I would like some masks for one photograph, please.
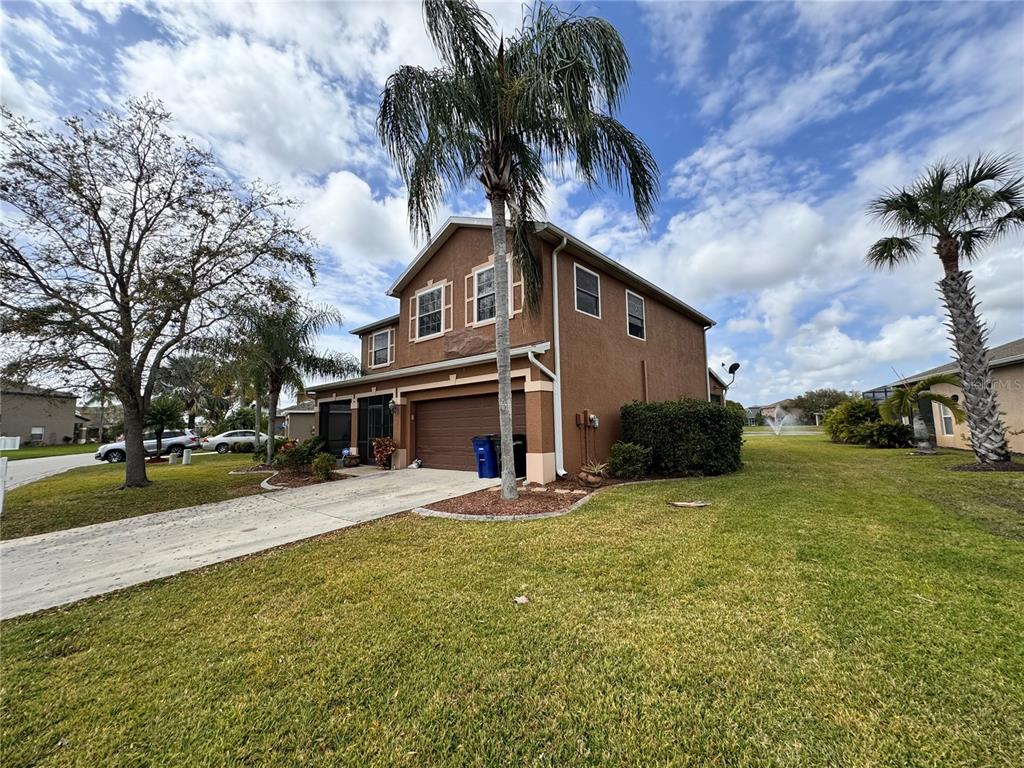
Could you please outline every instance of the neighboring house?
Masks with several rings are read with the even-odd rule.
[[[714,321],[550,223],[537,223],[532,239],[542,273],[542,295],[536,313],[524,311],[522,275],[510,268],[510,326],[514,433],[525,436],[528,482],[551,482],[560,468],[575,473],[586,460],[605,460],[619,435],[621,406],[626,402],[668,400],[684,396],[709,399],[705,333]],[[400,313],[352,331],[361,337],[363,376],[309,388],[318,405],[317,430],[335,454],[346,448],[370,461],[374,437],[392,436],[398,448],[391,464],[401,469],[417,458],[427,467],[469,470],[476,468],[470,438],[499,432],[494,329],[495,306],[490,221],[455,217],[442,227],[388,291],[399,303]]]
[[[84,420],[76,415],[76,394],[5,381],[0,384],[0,436],[20,436],[22,445],[35,444],[59,444],[72,441],[76,433],[76,422],[80,424]]]
[[[725,404],[727,385],[724,381],[711,367],[708,368],[709,390],[709,398],[711,402],[717,403],[723,405]]]
[[[74,438],[76,443],[97,442],[102,443],[115,437],[117,432],[121,431],[123,420],[123,413],[120,405],[114,402],[109,402],[103,407],[96,405],[82,406],[77,409],[77,414],[83,419]],[[101,416],[105,433],[105,440],[100,434],[100,426]]]
[[[311,400],[304,400],[278,412],[274,422],[273,435],[301,441],[307,439],[316,432],[315,426],[316,418],[316,403]]]
[[[1024,337],[1005,344],[991,348],[989,354],[991,373],[999,411],[1008,433],[1008,439],[1011,450],[1017,453],[1024,453]],[[930,403],[931,409],[924,408],[925,422],[930,421],[937,446],[970,450],[970,433],[966,420],[958,424],[948,409],[937,403]],[[907,377],[905,381],[888,385],[890,389],[905,383],[914,383],[928,376],[939,373],[958,373],[956,362],[952,362]],[[963,392],[960,387],[949,385],[936,385],[932,391],[954,397],[963,403]]]

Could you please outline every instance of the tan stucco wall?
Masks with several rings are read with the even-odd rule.
[[[290,413],[286,415],[286,436],[290,439],[295,439],[301,441],[307,439],[314,433],[313,428],[316,421],[315,414],[309,413]]]
[[[32,427],[46,427],[44,442],[48,444],[61,444],[65,436],[74,438],[75,410],[75,398],[63,398],[13,393],[2,393],[0,397],[0,434],[7,436],[20,436],[23,444],[30,442]]]
[[[1018,453],[1024,453],[1024,363],[993,369],[992,374],[999,410],[1006,429],[1011,450]],[[954,425],[954,435],[950,436],[943,434],[939,405],[932,402],[933,416],[936,429],[936,442],[938,446],[970,450],[969,428],[966,421]],[[963,393],[960,388],[949,385],[938,385],[933,388],[937,393],[951,396],[956,394],[963,402]]]
[[[395,341],[395,367],[406,367],[493,351],[495,347],[493,323],[472,327],[467,326],[467,279],[475,268],[490,261],[493,250],[490,230],[477,228],[464,228],[455,232],[415,276],[410,284],[401,294],[398,326]],[[416,293],[429,285],[435,285],[447,282],[444,321],[449,330],[443,335],[422,341],[410,341],[411,307]],[[522,311],[522,288],[516,287],[513,296],[514,315],[510,320],[510,340],[513,347],[550,340],[552,328],[550,298],[533,314]],[[536,237],[533,246],[541,261],[543,272],[543,295],[550,297],[550,276],[545,265],[549,261],[550,246]],[[364,365],[368,362],[368,338],[363,337],[362,348]],[[514,272],[513,281],[520,281],[519,272]]]
[[[612,443],[620,438],[620,409],[623,404],[637,400],[659,401],[674,400],[682,395],[707,400],[707,374],[703,326],[664,305],[649,295],[645,296],[646,340],[635,339],[627,334],[625,284],[593,264],[564,252],[558,257],[560,297],[561,366],[565,468],[574,473],[585,460],[584,433],[589,441],[591,458],[600,461],[607,460]],[[601,319],[582,313],[575,309],[574,265],[577,261],[600,275]],[[577,427],[577,418],[585,409],[599,417],[600,425],[595,431]]]

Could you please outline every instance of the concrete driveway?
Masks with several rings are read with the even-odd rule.
[[[481,480],[472,472],[424,469],[408,469],[379,473],[303,488],[286,490],[0,542],[0,618],[8,618],[75,601],[325,533],[496,485],[496,480]]]

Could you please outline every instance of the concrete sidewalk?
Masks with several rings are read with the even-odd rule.
[[[8,618],[75,601],[336,530],[495,485],[497,480],[476,478],[475,473],[432,469],[406,469],[247,497],[0,542],[0,618]]]

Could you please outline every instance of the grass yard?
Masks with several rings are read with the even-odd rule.
[[[267,475],[230,475],[229,470],[253,465],[249,455],[212,455],[195,459],[191,465],[156,464],[147,467],[147,475],[154,483],[142,489],[119,490],[125,471],[123,464],[106,464],[74,469],[8,491],[0,521],[0,539],[9,539],[126,518],[148,513],[234,498],[261,492],[260,483]]]
[[[95,453],[98,447],[96,443],[91,444],[66,444],[45,446],[23,447],[17,450],[0,452],[0,456],[6,457],[10,461],[56,456],[71,455],[85,453]]]
[[[694,765],[1019,766],[1024,736],[1024,475],[945,472],[965,455],[916,458],[896,452],[830,445],[817,436],[752,439],[745,447],[746,469],[732,476],[610,489],[570,516],[518,524],[468,523],[404,516],[2,625],[2,763],[6,767],[183,765],[444,766]],[[706,509],[671,509],[668,500],[711,500]],[[526,594],[531,603],[516,607],[512,598]]]

